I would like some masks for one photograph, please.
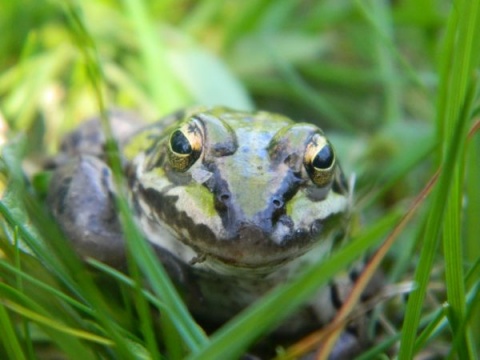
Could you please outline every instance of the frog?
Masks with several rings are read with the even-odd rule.
[[[296,122],[283,115],[262,111],[240,111],[222,107],[195,107],[179,111],[149,125],[136,115],[114,110],[108,116],[115,140],[119,147],[131,211],[138,225],[184,298],[189,309],[202,326],[209,329],[216,329],[271,290],[295,277],[310,264],[326,258],[345,235],[351,212],[351,191],[331,142],[318,126],[305,122]],[[59,154],[55,159],[47,201],[54,217],[78,253],[84,258],[93,258],[118,268],[126,267],[125,241],[115,205],[116,190],[105,152],[105,140],[98,117],[85,122],[63,139]],[[341,280],[334,280],[311,301],[274,331],[279,338],[297,338],[328,323],[341,305],[341,293],[354,282],[353,272]],[[362,348],[364,341],[356,328],[340,338],[332,359],[348,358],[351,348]]]

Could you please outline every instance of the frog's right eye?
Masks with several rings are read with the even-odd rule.
[[[201,125],[194,121],[187,123],[173,131],[170,137],[168,145],[168,156],[171,166],[176,170],[182,172],[187,170],[199,157],[201,153],[203,145],[203,135]]]
[[[304,156],[304,165],[313,183],[321,187],[331,184],[335,173],[335,155],[332,147],[323,134],[317,134],[314,134],[307,145]]]

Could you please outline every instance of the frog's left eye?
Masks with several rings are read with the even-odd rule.
[[[330,184],[334,176],[335,160],[335,154],[332,146],[324,136],[320,134],[313,135],[306,148],[304,158],[304,165],[313,183],[321,187]]]
[[[193,121],[184,125],[172,132],[169,139],[168,154],[169,162],[174,169],[178,171],[186,171],[200,156],[203,144],[203,138],[201,129],[199,124]]]

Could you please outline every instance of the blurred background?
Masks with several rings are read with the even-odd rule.
[[[359,190],[366,181],[369,189],[383,182],[382,175],[389,176],[390,160],[401,153],[414,163],[431,149],[439,51],[449,9],[447,1],[388,1],[304,0],[188,1],[184,0],[140,1],[135,0],[63,1],[20,0],[3,3],[0,18],[2,38],[0,45],[0,115],[6,128],[14,133],[19,130],[29,133],[29,153],[52,154],[57,148],[62,135],[88,116],[99,114],[98,97],[92,86],[92,59],[101,70],[106,108],[120,107],[134,110],[148,120],[152,121],[180,108],[195,104],[222,105],[240,109],[259,109],[283,113],[298,121],[314,122],[328,132],[347,171],[357,173]],[[390,192],[387,200],[394,202],[407,191],[402,184]],[[85,27],[78,28],[78,19]],[[419,180],[412,176],[414,186]],[[373,180],[372,171],[378,175]]]
[[[242,109],[257,108],[284,113],[295,119],[313,121],[325,128],[365,135],[396,123],[430,123],[435,105],[433,99],[436,82],[437,54],[448,11],[447,1],[348,1],[344,0],[304,1],[281,0],[213,1],[164,0],[160,1],[84,1],[72,6],[85,25],[92,44],[73,25],[67,8],[72,2],[27,0],[2,3],[0,18],[2,38],[0,45],[0,95],[2,116],[13,130],[31,129],[38,120],[44,123],[49,137],[65,131],[86,116],[98,113],[97,101],[88,76],[83,51],[95,46],[104,78],[107,106],[131,108],[151,120],[190,104],[224,105]],[[47,144],[54,146],[53,138]]]

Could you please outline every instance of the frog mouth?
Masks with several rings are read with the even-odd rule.
[[[326,219],[314,221],[308,229],[293,228],[293,223],[288,216],[281,217],[269,232],[262,227],[250,222],[243,222],[239,224],[234,236],[229,238],[217,239],[210,241],[208,236],[199,237],[193,242],[186,240],[187,244],[195,249],[197,253],[202,254],[201,259],[211,259],[215,262],[234,267],[255,269],[272,268],[291,261],[299,257],[321,242],[319,238],[323,239],[332,238],[332,234],[338,226],[341,215],[334,214]]]
[[[255,268],[270,267],[290,261],[304,253],[310,248],[309,244],[313,240],[304,232],[297,232],[296,237],[293,229],[278,222],[272,227],[271,231],[265,231],[264,227],[248,222],[241,222],[235,232],[235,236],[226,239],[218,240],[216,249],[209,246],[205,247],[209,256],[218,262],[239,267],[248,268]]]

